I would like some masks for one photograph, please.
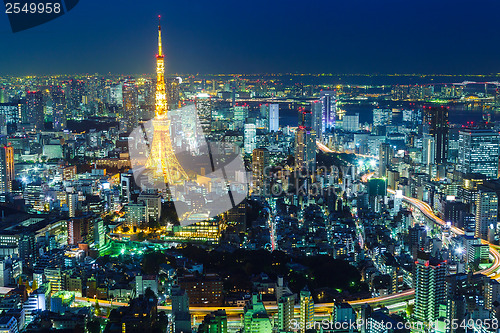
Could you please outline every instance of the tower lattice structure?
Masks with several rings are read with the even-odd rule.
[[[162,51],[161,32],[161,26],[159,23],[158,30],[158,53],[156,56],[156,70],[157,78],[155,100],[155,117],[152,121],[153,125],[153,140],[151,144],[151,150],[145,165],[147,169],[152,171],[154,178],[159,179],[163,178],[166,183],[173,184],[178,183],[185,179],[188,179],[188,176],[176,157],[172,144],[170,133],[171,124],[168,118],[168,106],[166,94],[165,75],[164,77],[165,69],[164,56]]]

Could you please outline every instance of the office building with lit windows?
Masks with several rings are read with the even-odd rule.
[[[475,220],[476,224],[475,233],[475,237],[487,240],[494,240],[494,238],[497,226],[498,206],[498,196],[496,192],[483,185],[478,185],[478,193],[476,199],[476,213]]]
[[[269,107],[269,131],[272,132],[277,132],[279,129],[279,104],[270,104]]]
[[[14,150],[12,146],[4,146],[0,148],[0,194],[5,193],[12,193],[12,183],[14,179],[15,174],[14,165]]]
[[[302,329],[301,332],[305,332],[307,326],[314,321],[314,302],[311,293],[307,287],[300,292],[300,325]]]
[[[479,173],[491,178],[498,178],[498,169],[500,142],[500,137],[497,131],[478,129],[464,129],[459,131],[459,141],[458,162],[457,167],[460,168],[460,171],[466,174],[471,173]]]
[[[415,315],[416,319],[422,322],[430,322],[439,318],[439,306],[445,304],[446,304],[446,289],[445,278],[447,274],[447,265],[446,261],[441,261],[431,257],[430,253],[424,252],[418,252],[417,257],[416,264],[415,287]]]

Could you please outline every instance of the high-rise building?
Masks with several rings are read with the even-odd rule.
[[[31,123],[36,131],[40,131],[44,129],[44,113],[43,96],[41,91],[28,91],[26,97],[26,111],[23,116],[22,123]]]
[[[166,85],[167,99],[169,106],[173,109],[179,107],[180,97],[180,84],[182,83],[182,79],[179,77],[169,77],[171,78],[166,78]]]
[[[132,129],[137,125],[140,118],[139,112],[138,97],[138,91],[135,79],[128,79],[124,82],[122,91],[123,97],[123,119],[128,129]]]
[[[85,216],[74,217],[70,218],[67,222],[67,231],[68,237],[67,242],[71,245],[76,245],[83,242],[87,242],[88,243],[92,241],[94,237],[94,218],[90,215],[83,215]]]
[[[257,125],[248,123],[244,125],[244,150],[246,154],[251,154],[256,147],[257,141],[256,130],[256,126]]]
[[[422,141],[422,164],[423,164],[428,167],[429,165],[434,164],[435,160],[435,149],[436,149],[434,137],[428,134],[424,134]]]
[[[312,113],[310,110],[306,110],[305,108],[299,108],[299,118],[298,122],[299,126],[306,127],[304,128],[312,129],[313,124],[313,120]]]
[[[498,204],[498,197],[495,191],[479,184],[478,189],[478,194],[476,198],[476,215],[475,222],[476,220],[475,236],[479,238],[492,241],[497,228]]]
[[[75,217],[78,209],[78,193],[67,193],[67,198],[66,200],[68,208],[68,215],[71,219],[71,217]]]
[[[431,164],[444,164],[447,162],[448,154],[449,127],[448,118],[448,108],[443,106],[438,107],[424,107],[424,120],[423,124],[424,130],[424,134],[428,134],[433,137],[435,149],[434,162]]]
[[[272,325],[268,314],[263,303],[262,302],[260,294],[254,293],[250,301],[248,301],[244,308],[243,321],[243,333],[265,333],[272,332]]]
[[[182,289],[178,285],[173,286],[171,291],[172,311],[172,332],[174,333],[191,332],[191,316],[189,310],[189,299],[187,293]]]
[[[268,103],[265,103],[260,105],[260,115],[262,118],[269,119],[270,107]]]
[[[119,83],[110,87],[110,100],[111,104],[118,106],[123,106],[123,83]]]
[[[335,91],[321,91],[320,98],[322,106],[322,130],[323,134],[326,130],[330,130],[334,128],[336,119],[337,103],[336,95]]]
[[[458,165],[457,165],[463,173],[479,173],[491,178],[498,178],[498,169],[500,142],[500,137],[497,131],[478,129],[464,129],[459,131]]]
[[[195,98],[195,106],[198,117],[200,124],[203,133],[207,134],[211,131],[212,113],[212,104],[211,95],[204,93],[199,93]]]
[[[382,109],[376,108],[378,109],[373,109],[372,113],[373,115],[373,126],[384,126],[390,124],[392,121],[392,110],[390,109]]]
[[[147,218],[147,209],[145,204],[143,203],[129,203],[126,207],[126,224],[133,226],[142,226],[146,224]]]
[[[265,193],[266,177],[266,169],[269,165],[269,153],[267,149],[264,148],[260,149],[254,149],[252,155],[252,168],[253,186],[252,193],[258,193],[262,194]]]
[[[20,103],[16,103],[12,102],[13,103],[0,103],[0,118],[4,117],[5,124],[7,127],[7,132],[9,133],[16,129],[17,124],[21,122],[22,114],[21,115],[22,108]]]
[[[310,129],[303,126],[299,126],[296,133],[295,140],[295,164],[298,169],[304,168],[309,169],[314,169],[316,165],[316,132]]]
[[[393,156],[393,149],[391,145],[386,143],[382,143],[379,147],[379,177],[386,177],[387,173],[387,170],[390,164],[391,160]]]
[[[446,261],[441,261],[431,257],[429,252],[419,252],[417,255],[416,265],[415,286],[415,315],[416,319],[422,322],[430,322],[439,318],[439,306],[444,304],[446,304],[446,291],[445,278],[447,274],[447,266]]]
[[[61,130],[65,127],[66,119],[66,104],[64,92],[59,86],[55,88],[51,89],[52,109],[52,116],[53,128],[57,130]]]
[[[310,291],[306,286],[300,293],[300,322],[301,332],[305,332],[307,327],[311,325],[314,320],[314,302]]]
[[[275,324],[280,332],[288,332],[292,329],[291,324],[294,317],[294,309],[295,299],[293,294],[287,294],[280,297],[278,301],[278,322]]]
[[[494,309],[494,303],[500,301],[500,283],[496,280],[492,279],[488,279],[488,280],[485,285],[485,291],[484,289],[485,296],[485,305],[486,309],[490,310],[490,311]]]
[[[342,127],[344,131],[353,132],[355,132],[359,130],[359,113],[354,113],[356,114],[348,115],[344,115],[342,122]]]
[[[14,150],[12,146],[2,145],[4,146],[0,146],[0,194],[5,193],[12,193],[12,183],[14,179],[15,175],[14,162]]]
[[[61,267],[48,267],[44,269],[44,275],[46,280],[50,285],[51,293],[55,293],[60,291],[63,290],[64,284],[64,275],[63,271]]]
[[[155,222],[159,222],[160,217],[161,213],[161,197],[158,193],[154,192],[142,192],[138,197],[136,202],[141,203],[146,206],[146,223]]]
[[[319,101],[314,101],[311,103],[312,121],[312,128],[315,132],[316,130],[317,138],[319,141],[323,141],[323,124],[322,107],[322,103]]]
[[[269,107],[269,131],[272,132],[277,132],[279,129],[279,104],[270,104]]]
[[[248,113],[249,109],[248,105],[245,105],[241,106],[234,106],[233,110],[234,116],[234,121],[240,124],[241,127],[243,124],[248,116]]]

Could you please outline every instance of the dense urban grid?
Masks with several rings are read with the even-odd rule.
[[[0,332],[197,332],[201,333],[340,332],[497,332],[500,325],[499,182],[500,122],[495,115],[500,109],[499,76],[274,74],[250,75],[165,75],[168,58],[163,55],[159,29],[156,75],[79,75],[0,77]],[[139,154],[150,173],[140,173],[133,163]],[[203,164],[201,155],[209,153],[210,165]],[[201,139],[208,148],[203,153],[197,144]],[[147,141],[148,125],[156,139]],[[224,184],[214,181],[223,174]],[[239,161],[241,168],[228,167]]]

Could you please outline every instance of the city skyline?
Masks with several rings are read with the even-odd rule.
[[[113,1],[101,4],[99,13],[89,11],[98,1],[85,1],[52,22],[15,34],[0,34],[7,47],[0,67],[0,332],[11,333],[63,332],[80,333],[500,333],[500,74],[464,75],[458,71],[496,68],[500,48],[487,33],[494,25],[496,2],[486,1],[469,6],[465,1],[413,2],[355,0],[348,2],[230,2],[150,3],[133,7],[131,0],[124,0],[118,8]],[[109,72],[120,68],[150,74],[128,75],[110,74],[8,75],[8,70],[70,70],[75,65],[78,71],[101,66]],[[449,69],[456,74],[299,74],[298,70],[406,70],[419,67],[426,71]],[[56,3],[15,4],[12,21],[49,18]],[[269,74],[220,74],[225,71],[259,71]],[[195,69],[193,75],[174,74]]]

